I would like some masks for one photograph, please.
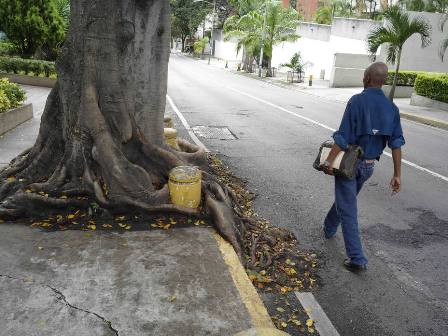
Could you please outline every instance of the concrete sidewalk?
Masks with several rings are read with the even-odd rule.
[[[147,335],[171,336],[234,335],[254,327],[274,327],[267,312],[230,245],[217,236],[212,228],[202,227],[192,227],[164,230],[150,229],[150,222],[147,231],[64,231],[48,232],[15,223],[4,223],[0,222],[0,335],[10,336],[29,335],[43,336],[62,335],[66,336]],[[27,87],[28,94],[33,103],[38,107],[35,119],[23,124],[0,138],[0,161],[4,164],[34,143],[38,128],[41,109],[45,94],[41,89]]]
[[[313,86],[309,86],[308,78],[302,83],[288,83],[286,80],[286,72],[276,72],[276,77],[268,78],[265,77],[261,78],[257,77],[258,72],[252,73],[240,72],[236,71],[239,63],[234,61],[230,62],[221,59],[211,58],[210,65],[224,69],[234,73],[247,76],[255,79],[262,80],[281,87],[295,90],[322,98],[343,103],[347,103],[352,96],[362,91],[363,87],[351,88],[328,88],[329,82],[323,80],[313,79]],[[403,118],[424,124],[444,129],[448,129],[448,112],[443,110],[427,107],[423,107],[410,105],[410,98],[397,98],[393,101],[398,107]],[[207,64],[208,60],[197,60]],[[225,67],[227,62],[227,68]]]

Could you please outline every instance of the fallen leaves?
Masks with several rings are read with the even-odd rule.
[[[86,226],[88,227],[87,228],[90,230],[96,230],[96,225],[94,224],[90,224]]]

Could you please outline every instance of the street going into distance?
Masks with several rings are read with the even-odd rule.
[[[355,274],[343,269],[342,264],[345,257],[344,243],[340,230],[334,239],[325,240],[322,230],[323,220],[334,199],[334,179],[313,169],[312,165],[321,143],[330,139],[333,131],[338,128],[346,104],[312,94],[305,89],[300,91],[281,87],[196,60],[178,53],[172,53],[169,64],[168,98],[193,130],[199,130],[198,126],[211,126],[229,129],[227,141],[195,132],[196,137],[213,153],[217,153],[236,175],[247,181],[249,190],[257,195],[253,205],[259,215],[271,221],[275,225],[293,231],[302,247],[314,251],[320,258],[318,287],[314,291],[314,295],[340,335],[446,335],[448,328],[448,270],[445,263],[448,258],[448,166],[446,157],[448,138],[448,131],[405,120],[401,120],[406,143],[403,148],[402,191],[393,196],[388,185],[394,171],[389,149],[376,164],[374,175],[367,182],[358,199],[359,222],[362,239],[369,262],[368,272]]]

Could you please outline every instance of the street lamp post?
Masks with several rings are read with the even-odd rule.
[[[211,35],[209,41],[209,48],[210,48],[208,60],[208,64],[210,64],[212,49],[213,51],[213,45],[212,41],[213,37],[215,20],[216,10],[216,0],[214,0],[213,3],[212,23],[211,31]],[[204,0],[195,0],[192,2],[204,2],[211,3],[211,2]],[[205,32],[205,27],[204,30]]]

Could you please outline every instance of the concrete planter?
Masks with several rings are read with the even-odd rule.
[[[414,93],[411,98],[410,104],[416,106],[429,107],[438,109],[446,111],[448,111],[448,103],[446,103],[435,100],[422,96],[418,95]]]
[[[395,92],[394,94],[394,98],[411,98],[412,94],[413,94],[414,90],[413,86],[396,86]],[[390,85],[384,85],[382,89],[385,95],[388,97],[392,86]]]
[[[10,82],[25,85],[37,86],[53,88],[54,87],[56,83],[56,79],[53,79],[45,77],[29,76],[25,75],[9,74],[4,74],[0,73],[0,78],[8,78]]]
[[[33,109],[32,104],[26,104],[14,109],[1,113],[0,114],[0,135],[1,135],[16,127],[29,119],[33,118]]]

